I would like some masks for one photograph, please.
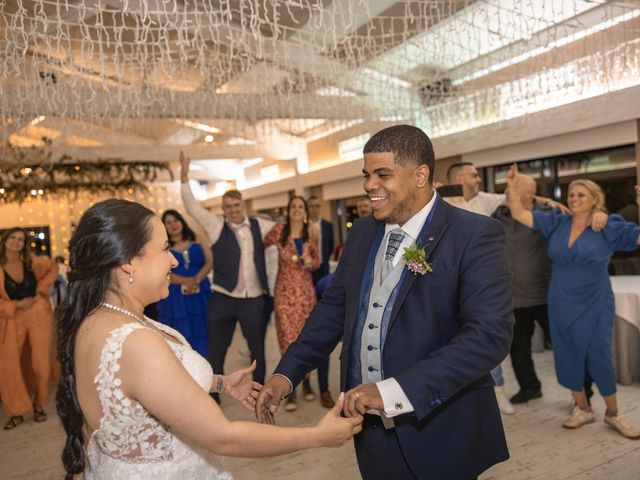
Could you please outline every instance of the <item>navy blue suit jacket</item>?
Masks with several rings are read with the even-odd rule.
[[[464,211],[449,205],[438,196],[431,224],[425,224],[417,243],[424,247],[433,271],[423,276],[404,275],[392,313],[382,356],[383,375],[397,380],[415,409],[414,413],[397,416],[395,431],[407,463],[418,478],[454,479],[475,477],[491,466],[508,458],[506,441],[489,371],[506,357],[511,343],[513,322],[511,278],[506,259],[503,227],[493,219]],[[372,216],[357,221],[350,232],[333,281],[311,314],[298,339],[288,347],[276,370],[296,384],[330,354],[341,339],[341,391],[345,388],[350,348],[357,319],[364,273],[370,267],[383,235],[384,225]]]

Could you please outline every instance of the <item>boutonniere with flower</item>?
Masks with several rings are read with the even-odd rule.
[[[404,248],[404,253],[402,257],[410,272],[411,272],[415,275],[424,275],[429,272],[432,272],[431,264],[426,261],[426,255],[424,247],[418,247],[415,243],[410,246]]]

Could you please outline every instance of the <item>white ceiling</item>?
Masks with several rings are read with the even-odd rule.
[[[175,160],[181,148],[200,161],[201,177],[226,180],[251,159],[293,159],[305,153],[307,142],[356,123],[397,119],[419,124],[436,137],[515,117],[565,102],[639,84],[640,2],[592,0],[440,0],[428,2],[413,0],[230,0],[226,2],[187,2],[183,0],[70,0],[60,3],[50,0],[8,0],[0,4],[0,140],[21,147],[40,144],[43,135],[53,140],[54,147],[82,158],[106,158]]]

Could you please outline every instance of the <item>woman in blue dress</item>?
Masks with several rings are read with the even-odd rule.
[[[171,271],[171,284],[169,288],[169,296],[157,303],[159,321],[179,331],[199,354],[207,358],[208,343],[207,334],[207,322],[208,302],[211,295],[210,283],[207,276],[212,268],[212,255],[209,249],[196,241],[196,236],[179,212],[167,209],[161,217],[169,238],[170,250],[180,265]]]
[[[640,438],[640,432],[629,425],[618,413],[615,374],[612,359],[612,333],[614,317],[614,298],[607,269],[611,257],[616,250],[633,251],[640,243],[640,228],[636,223],[627,222],[618,215],[611,215],[605,228],[596,233],[587,225],[593,212],[605,211],[605,197],[600,187],[594,182],[584,179],[575,180],[569,185],[568,204],[572,214],[561,214],[558,209],[551,212],[527,211],[522,206],[516,180],[517,168],[514,164],[507,177],[509,205],[513,218],[524,225],[537,230],[548,239],[548,255],[552,263],[552,274],[548,297],[549,318],[557,378],[560,384],[570,389],[575,402],[575,407],[570,417],[562,424],[566,428],[576,428],[595,421],[594,414],[588,403],[583,386],[586,371],[597,385],[606,405],[605,422],[624,436],[630,438]]]

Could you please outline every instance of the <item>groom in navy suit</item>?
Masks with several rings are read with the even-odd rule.
[[[513,322],[510,275],[506,260],[503,227],[495,220],[454,208],[442,200],[432,188],[435,159],[430,139],[419,129],[405,124],[384,129],[373,136],[364,147],[364,188],[372,202],[373,215],[354,223],[331,285],[313,311],[296,342],[291,344],[257,399],[256,413],[260,421],[271,422],[280,402],[341,341],[341,390],[346,391],[343,412],[346,416],[364,414],[363,431],[354,438],[360,472],[364,479],[471,479],[509,456],[489,371],[506,357],[511,343]],[[409,269],[406,248],[411,252],[422,248],[426,258]]]

